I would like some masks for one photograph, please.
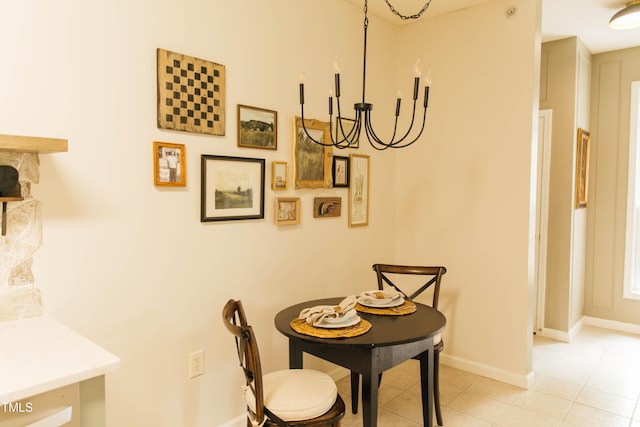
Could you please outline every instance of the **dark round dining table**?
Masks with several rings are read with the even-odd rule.
[[[289,368],[294,369],[303,368],[303,353],[307,353],[331,362],[350,370],[352,375],[362,375],[362,406],[363,426],[368,427],[377,427],[378,394],[379,376],[386,370],[419,355],[423,413],[423,425],[431,427],[433,423],[432,415],[433,401],[433,338],[443,330],[446,324],[446,317],[440,312],[424,304],[416,303],[416,311],[410,314],[400,315],[383,315],[359,312],[360,317],[371,323],[371,329],[362,335],[352,337],[330,338],[319,338],[294,331],[291,326],[291,321],[297,318],[303,309],[319,305],[336,305],[345,297],[335,297],[302,302],[286,308],[277,313],[274,319],[275,328],[289,339]],[[352,407],[357,408],[357,390],[352,390]]]

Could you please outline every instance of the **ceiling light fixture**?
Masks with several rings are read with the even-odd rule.
[[[357,146],[362,131],[365,133],[372,147],[378,150],[384,150],[390,148],[401,148],[409,146],[418,140],[424,130],[431,78],[428,74],[425,79],[422,124],[418,133],[413,139],[409,138],[416,119],[416,109],[422,71],[418,60],[414,67],[413,111],[409,128],[404,135],[396,137],[401,101],[400,96],[396,99],[395,122],[392,136],[389,141],[382,140],[374,131],[371,119],[371,112],[374,105],[365,101],[366,77],[366,54],[367,50],[368,8],[367,0],[364,0],[364,38],[363,61],[362,90],[362,102],[354,104],[355,116],[355,122],[352,128],[344,126],[340,103],[340,69],[336,61],[334,67],[335,88],[329,92],[329,104],[330,142],[313,139],[306,128],[304,117],[304,76],[301,76],[300,88],[300,99],[302,126],[307,137],[317,144],[327,146],[334,146],[340,149]],[[393,13],[403,20],[419,18],[429,6],[432,0],[427,0],[421,10],[413,15],[405,16],[400,13],[386,0],[385,1]],[[337,113],[334,130],[333,115],[333,100],[334,94],[336,99]]]
[[[630,29],[640,27],[640,0],[634,0],[627,3],[625,8],[613,15],[609,23],[609,27],[613,29]]]

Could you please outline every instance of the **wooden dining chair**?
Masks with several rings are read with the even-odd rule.
[[[438,310],[438,303],[442,276],[446,273],[446,268],[442,266],[412,266],[385,264],[375,264],[371,267],[376,272],[377,278],[378,289],[383,290],[386,285],[402,293],[405,299],[413,300],[428,289],[432,287],[433,291],[431,301],[426,304]],[[443,425],[440,403],[439,386],[439,355],[442,350],[444,343],[439,333],[434,338],[434,376],[433,380],[434,388],[433,392],[436,417],[438,425]],[[357,414],[360,374],[351,371],[352,412]],[[410,293],[404,291],[401,287],[408,289],[410,285],[406,279],[406,276],[422,276],[420,283],[425,279],[426,282]],[[420,357],[415,355],[414,360]]]
[[[244,394],[247,407],[247,426],[313,426],[326,425],[337,426],[345,413],[344,401],[337,392],[337,387],[333,379],[325,373],[308,369],[290,369],[277,371],[264,375],[262,373],[257,341],[252,327],[248,325],[241,301],[229,300],[224,307],[222,314],[224,325],[234,335],[240,364],[245,377]]]

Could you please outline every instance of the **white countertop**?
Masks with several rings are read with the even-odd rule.
[[[67,385],[105,374],[119,366],[120,359],[62,324],[46,316],[35,317],[0,323],[0,402],[13,402]]]

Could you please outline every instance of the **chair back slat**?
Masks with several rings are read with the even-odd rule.
[[[440,290],[441,277],[446,273],[446,268],[442,266],[412,266],[388,264],[374,264],[372,267],[377,276],[378,286],[380,290],[384,289],[384,283],[392,287],[403,294],[408,299],[413,300],[429,288],[433,286],[433,294],[431,306],[437,310]],[[398,286],[396,278],[402,275],[426,276],[427,282],[422,285],[415,291],[409,295]]]
[[[223,308],[223,322],[227,329],[234,335],[238,354],[239,362],[245,376],[245,387],[252,392],[255,399],[255,412],[248,407],[247,409],[252,416],[253,420],[257,425],[261,425],[265,419],[264,402],[264,398],[261,367],[258,347],[253,328],[247,324],[246,316],[242,306],[241,301],[229,300]]]

